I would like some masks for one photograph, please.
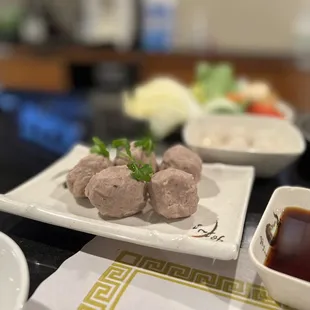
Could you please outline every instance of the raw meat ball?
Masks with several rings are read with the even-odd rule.
[[[153,172],[157,172],[157,164],[156,157],[154,153],[152,153],[149,155],[145,152],[143,151],[141,147],[137,147],[133,144],[136,142],[131,142],[130,145],[130,149],[133,157],[136,161],[141,162],[145,164],[149,164],[152,166]],[[128,159],[120,154],[125,152],[124,150],[120,150],[117,155],[114,161],[115,166],[127,165],[128,163]]]
[[[151,181],[148,185],[148,190],[150,198],[150,202],[155,211],[168,219],[176,219],[190,216],[197,211],[197,207],[199,200],[196,183],[192,175],[183,171],[172,168],[171,168],[157,172],[152,178]]]
[[[146,186],[146,182],[140,182],[132,178],[130,170],[125,166],[113,166],[104,170],[92,177],[86,188],[85,192],[92,205],[96,207],[103,216],[115,217],[116,218],[121,218],[133,215],[143,210],[146,204],[147,199]]]
[[[165,152],[163,156],[163,160],[160,166],[160,171],[171,167],[177,169],[182,170],[193,175],[196,182],[198,182],[200,179],[202,167],[202,161],[200,157],[195,153],[182,145],[177,145],[170,148]]]
[[[88,183],[92,177],[94,175],[104,169],[108,167],[113,165],[111,161],[107,158],[100,155],[95,154],[91,154],[79,161],[79,163],[67,174],[67,185],[69,190],[73,195],[73,196],[77,198],[81,198],[85,197],[85,188]]]

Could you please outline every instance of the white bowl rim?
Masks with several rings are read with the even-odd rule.
[[[310,189],[307,189],[303,187],[293,186],[281,186],[276,189],[272,195],[260,221],[251,240],[248,252],[251,259],[254,264],[260,269],[273,275],[281,277],[295,282],[301,284],[310,288],[310,282],[291,276],[272,269],[268,267],[262,263],[257,260],[254,254],[254,240],[258,240],[259,235],[262,230],[262,228],[265,223],[265,218],[267,215],[267,211],[273,203],[274,200],[277,192],[285,190],[299,189],[306,190],[310,192]]]
[[[284,115],[284,119],[292,123],[294,123],[296,119],[296,110],[289,102],[279,99],[276,104],[281,111]]]
[[[28,298],[29,290],[29,271],[27,262],[25,257],[22,251],[15,241],[9,237],[9,236],[4,233],[0,231],[0,239],[4,240],[14,252],[16,255],[20,264],[21,280],[21,288],[17,299],[16,300],[16,304],[14,309],[11,310],[21,310]]]
[[[245,114],[237,115],[231,115],[207,114],[209,115],[204,115],[197,118],[190,119],[182,128],[182,138],[186,145],[200,149],[212,151],[216,151],[228,154],[232,153],[237,155],[252,154],[263,156],[277,155],[281,156],[300,155],[304,153],[306,149],[306,142],[303,135],[301,131],[298,127],[287,120],[277,119],[273,117],[252,115],[243,115]],[[185,133],[188,127],[194,122],[200,119],[216,118],[219,117],[223,117],[232,118],[236,117],[252,119],[258,119],[271,121],[276,122],[285,122],[287,126],[299,136],[300,147],[294,151],[286,152],[272,151],[274,152],[268,151],[248,150],[240,151],[231,149],[231,150],[215,147],[205,147],[198,145],[196,145],[185,139]]]

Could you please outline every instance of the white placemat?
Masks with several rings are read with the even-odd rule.
[[[84,310],[98,310],[109,309],[126,310],[130,309],[139,310],[170,310],[174,309],[181,310],[204,309],[229,310],[242,309],[246,310],[259,309],[285,309],[285,307],[277,304],[271,299],[263,286],[248,257],[247,250],[241,249],[239,259],[235,261],[222,261],[164,251],[100,237],[96,237],[79,252],[66,261],[62,265],[55,273],[42,283],[26,305],[25,310],[69,310],[73,309]]]

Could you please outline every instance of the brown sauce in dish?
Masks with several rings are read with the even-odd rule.
[[[287,207],[282,214],[279,227],[273,244],[270,248],[265,263],[266,266],[272,269],[291,276],[310,282],[310,211],[296,207]]]

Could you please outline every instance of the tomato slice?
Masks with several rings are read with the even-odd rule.
[[[281,118],[285,117],[283,115],[273,104],[256,102],[257,103],[252,103],[248,108],[247,112],[255,114],[272,116]]]

